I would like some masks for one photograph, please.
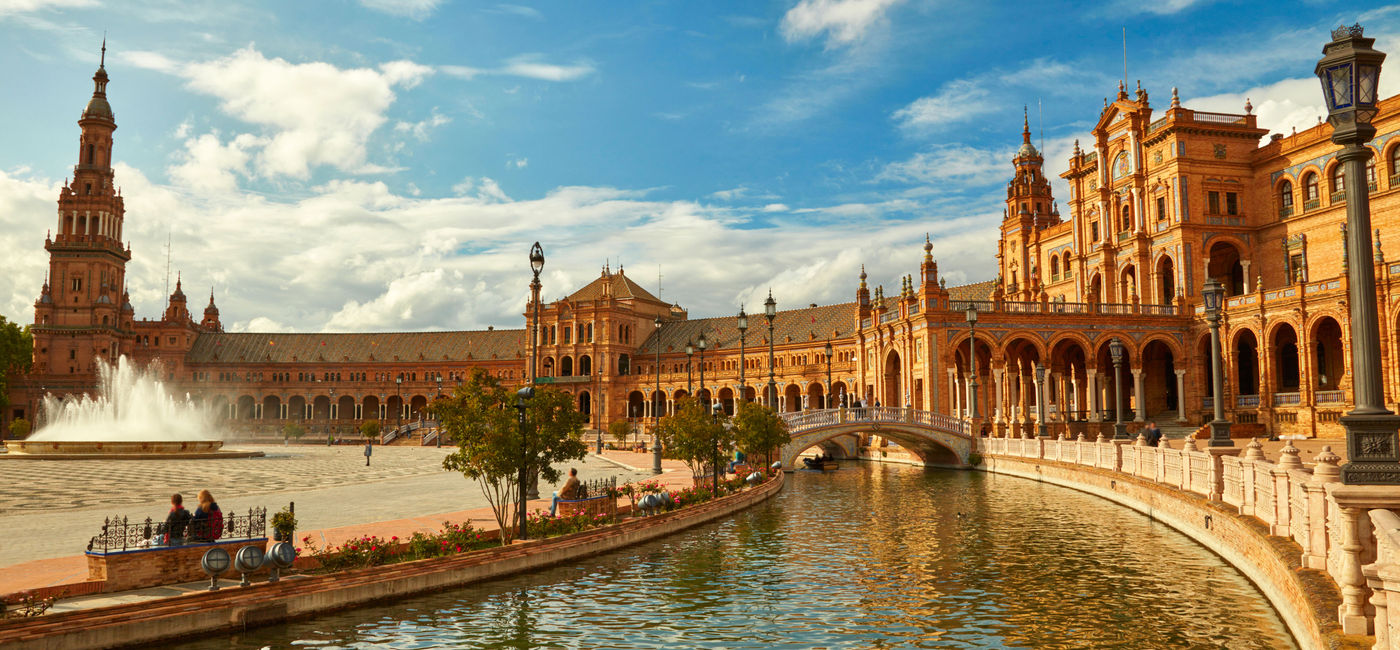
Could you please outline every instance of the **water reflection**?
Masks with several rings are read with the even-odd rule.
[[[474,587],[188,645],[192,648],[319,646],[323,647],[614,648],[698,647],[1181,648],[1293,648],[1280,619],[1248,581],[1221,560],[1182,535],[1133,512],[1082,493],[1019,479],[964,472],[859,465],[828,474],[797,473],[777,499],[725,522],[698,528],[670,539],[563,567]]]

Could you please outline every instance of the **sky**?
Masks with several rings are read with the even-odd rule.
[[[1249,99],[1262,127],[1282,133],[1315,125],[1324,111],[1313,67],[1333,26],[1360,21],[1381,50],[1400,54],[1400,7],[1366,2],[1257,3],[1199,0],[1004,3],[915,0],[575,1],[356,0],[240,2],[192,0],[0,0],[0,59],[7,87],[0,111],[0,316],[28,323],[47,268],[44,234],[53,227],[59,189],[77,160],[78,116],[90,96],[105,32],[109,99],[117,117],[113,165],[126,202],[125,236],[133,249],[126,280],[138,317],[158,317],[178,273],[195,307],[212,290],[230,331],[392,331],[521,327],[530,276],[526,254],[535,240],[545,248],[544,298],[563,298],[611,266],[699,318],[757,310],[770,288],[781,309],[853,300],[862,263],[875,284],[897,292],[900,276],[917,273],[926,235],[949,285],[993,279],[998,224],[1025,110],[1055,180],[1125,74],[1130,92],[1140,80],[1155,108],[1165,109],[1175,86],[1187,108],[1240,113]],[[1383,71],[1382,95],[1400,93],[1400,59]]]

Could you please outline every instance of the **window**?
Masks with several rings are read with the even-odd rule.
[[[81,291],[82,287],[82,278],[73,278],[71,283],[72,291]]]
[[[1131,206],[1127,205],[1123,205],[1121,211],[1121,230],[1126,231],[1132,230],[1132,217]]]
[[[1389,166],[1390,174],[1394,177],[1400,176],[1400,146],[1395,146],[1390,150],[1389,161]],[[1392,180],[1391,185],[1393,187],[1400,185],[1396,180]]]
[[[1373,157],[1366,162],[1366,176],[1368,191],[1374,191],[1377,189],[1376,168],[1375,158]]]
[[[1292,183],[1286,180],[1279,186],[1279,203],[1281,209],[1291,212],[1293,202]]]
[[[1234,192],[1226,192],[1226,214],[1231,215],[1239,215],[1238,194]]]
[[[1097,242],[1100,240],[1099,225],[1100,224],[1096,221],[1090,223],[1090,236],[1091,242]]]
[[[1343,165],[1338,164],[1334,166],[1331,172],[1330,185],[1330,190],[1334,195],[1345,192],[1345,177],[1343,171]]]
[[[1058,278],[1060,271],[1059,257],[1052,255],[1050,259],[1050,269],[1052,278]]]
[[[1167,205],[1165,197],[1158,197],[1156,200],[1156,207],[1157,213],[1156,218],[1159,222],[1167,220]]]
[[[1220,214],[1220,193],[1217,191],[1210,191],[1208,194],[1208,206],[1207,210],[1208,214],[1216,215]]]
[[[564,339],[564,343],[568,345],[571,341],[572,328],[568,327],[563,328]]]

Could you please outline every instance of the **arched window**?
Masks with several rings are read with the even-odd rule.
[[[1342,198],[1334,196],[1336,195],[1345,192],[1345,176],[1343,172],[1344,165],[1338,164],[1333,167],[1330,173],[1330,192],[1334,195],[1333,201],[1338,201]]]
[[[1126,204],[1122,207],[1121,214],[1121,230],[1128,231],[1132,229],[1132,215],[1131,206]]]
[[[1058,278],[1060,271],[1060,265],[1058,256],[1052,255],[1050,259],[1050,270],[1052,278]]]
[[[1375,157],[1372,157],[1367,161],[1365,169],[1368,192],[1372,192],[1376,191],[1378,187],[1377,180],[1377,175]]]
[[[1392,179],[1390,185],[1392,188],[1400,185],[1400,146],[1395,146],[1390,149],[1389,160],[1389,169]]]
[[[1319,186],[1318,175],[1314,172],[1309,172],[1304,175],[1302,183],[1305,202],[1317,201],[1319,198]],[[1309,206],[1305,205],[1305,209],[1316,206]]]
[[[95,164],[95,146],[91,144],[87,144],[87,164],[91,165]]]
[[[1284,218],[1292,215],[1293,211],[1293,200],[1292,185],[1290,181],[1286,180],[1280,184],[1278,192],[1280,211],[1280,218]]]

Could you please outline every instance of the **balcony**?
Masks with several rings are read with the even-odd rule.
[[[1315,404],[1341,404],[1345,402],[1345,392],[1341,390],[1330,390],[1328,391],[1317,391],[1315,394]]]
[[[1124,230],[1126,231],[1120,231],[1117,235],[1117,241],[1121,242],[1127,240],[1132,237],[1133,232]]]
[[[1396,173],[1389,176],[1389,186],[1392,190],[1400,186],[1400,173]]]
[[[1313,199],[1305,200],[1303,204],[1305,211],[1308,211],[1318,209],[1320,206],[1320,199],[1315,198]]]
[[[1294,213],[1294,208],[1290,205],[1288,206],[1284,206],[1279,208],[1279,216],[1280,220],[1290,218]]]
[[[1329,199],[1329,203],[1333,205],[1340,204],[1345,202],[1345,191],[1338,191],[1330,194]]]
[[[1298,392],[1290,392],[1286,393],[1275,393],[1272,397],[1272,405],[1277,407],[1280,406],[1298,406],[1301,402],[1301,394]]]
[[[1237,404],[1237,408],[1258,408],[1260,404],[1260,396],[1256,394],[1254,395],[1238,395],[1236,400]]]

